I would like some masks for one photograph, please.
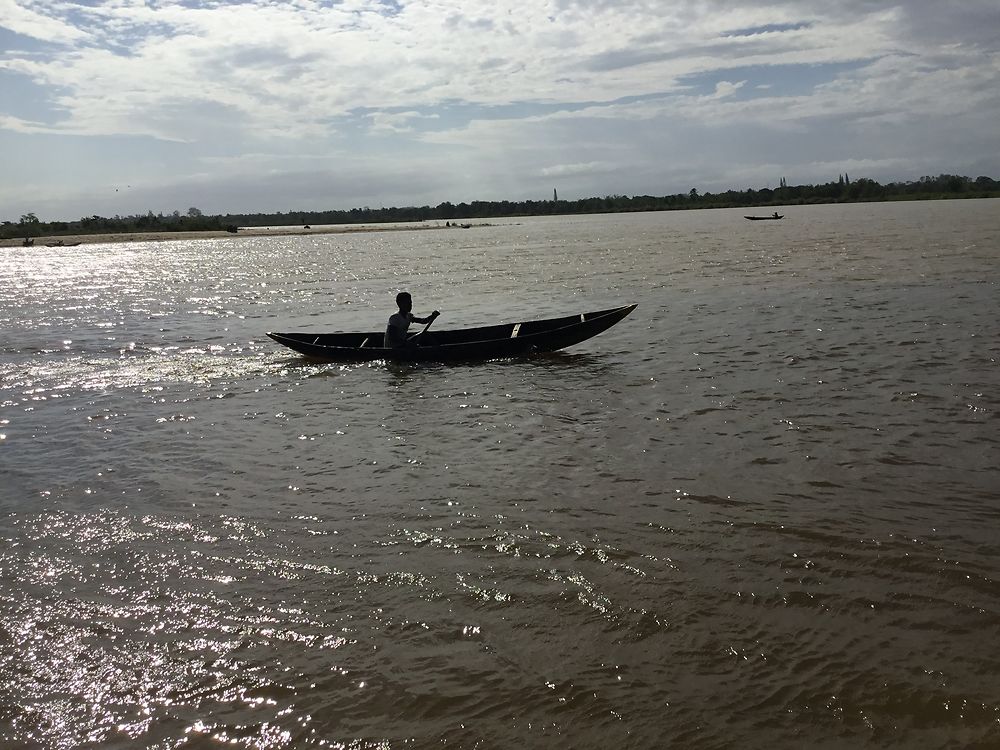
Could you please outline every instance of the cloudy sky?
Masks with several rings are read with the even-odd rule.
[[[45,220],[200,208],[207,213],[418,205],[477,200],[548,198],[556,187],[561,198],[705,191],[832,181],[841,173],[891,182],[944,172],[1000,178],[1000,1],[990,0],[485,0],[0,0],[0,219],[16,220],[29,210]]]

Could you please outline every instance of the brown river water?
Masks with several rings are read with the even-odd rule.
[[[470,229],[4,249],[0,265],[0,747],[7,748],[747,748],[997,748],[1000,736],[1000,200],[788,207],[781,222],[746,222],[741,210],[499,220]],[[554,317],[638,302],[637,310],[612,330],[561,353],[479,364],[310,364],[265,338],[265,331],[381,330],[400,288],[412,291],[418,316],[440,309],[439,329]]]

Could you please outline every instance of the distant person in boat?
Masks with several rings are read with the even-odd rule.
[[[441,314],[436,310],[429,316],[425,318],[416,317],[412,313],[412,298],[408,292],[400,292],[395,299],[399,310],[389,318],[383,344],[385,348],[397,348],[416,345],[415,336],[411,337],[406,333],[411,322],[423,324],[429,324]]]
[[[773,215],[774,218],[780,218],[778,212],[774,212]]]

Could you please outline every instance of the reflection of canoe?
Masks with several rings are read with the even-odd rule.
[[[771,220],[778,220],[784,218],[783,215],[776,214],[769,216],[744,216],[744,218],[752,221]]]
[[[425,345],[393,349],[383,348],[384,332],[319,334],[311,333],[267,333],[272,339],[314,360],[323,361],[379,360],[384,359],[411,361],[465,361],[504,358],[557,350],[582,342],[610,328],[634,310],[635,304],[612,309],[552,319],[466,329],[438,331],[418,334],[414,337],[417,342],[425,335]]]

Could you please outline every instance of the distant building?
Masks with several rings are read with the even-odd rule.
[[[558,199],[557,191],[554,187],[553,194],[553,201],[557,203]]]

